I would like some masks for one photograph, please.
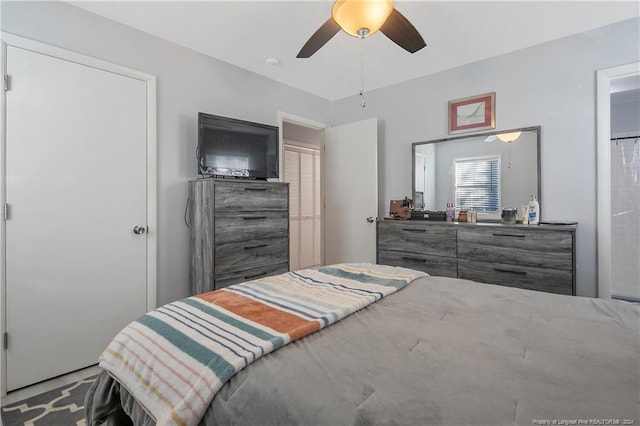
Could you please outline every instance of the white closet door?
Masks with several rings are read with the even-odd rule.
[[[290,201],[289,205],[290,213],[290,270],[296,270],[300,269],[300,185],[300,156],[298,152],[285,147],[284,169],[285,167],[284,181],[289,183],[289,187]]]
[[[300,154],[300,202],[301,216],[300,225],[301,231],[300,254],[300,263],[301,268],[306,268],[314,265],[314,194],[314,158],[313,151],[302,151]]]
[[[284,161],[284,180],[290,184],[290,270],[302,269],[322,264],[321,253],[321,207],[320,176],[319,172],[320,160],[319,150],[286,144],[285,148]]]
[[[322,265],[322,207],[321,184],[321,161],[320,152],[316,151],[314,154],[314,186],[315,190],[314,197],[314,231],[313,263],[316,265]]]
[[[146,228],[147,172],[147,105],[146,82],[8,45],[6,62],[12,85],[6,95],[6,198],[11,210],[6,225],[6,303],[8,340],[7,359],[7,390],[14,389],[97,363],[98,357],[116,333],[129,322],[146,311],[146,235],[132,232],[135,225]]]

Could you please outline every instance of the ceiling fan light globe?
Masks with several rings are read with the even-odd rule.
[[[393,0],[336,0],[332,8],[332,18],[341,28],[344,31],[353,37],[362,38],[366,37],[378,31],[382,26],[393,10]]]

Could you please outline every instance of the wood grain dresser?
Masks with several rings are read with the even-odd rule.
[[[575,237],[577,225],[516,225],[497,223],[471,223],[416,221],[378,221],[377,263],[402,266],[423,271],[433,275],[463,278],[482,282],[569,295],[576,295],[576,257]]]
[[[187,219],[190,229],[190,294],[197,294],[225,287],[232,284],[264,276],[282,273],[289,271],[289,187],[287,183],[274,183],[259,181],[216,179],[209,178],[189,181],[189,201]]]

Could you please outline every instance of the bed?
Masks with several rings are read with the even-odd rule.
[[[378,300],[336,322],[280,347],[240,370],[219,388],[197,425],[416,425],[599,424],[640,425],[640,306],[620,301],[566,296],[479,283],[459,279],[427,276],[417,273],[406,286],[398,286]],[[107,371],[102,371],[85,398],[87,425],[95,425],[107,421],[113,424],[153,425],[157,423],[148,413],[149,409]],[[345,265],[377,271],[378,265]]]

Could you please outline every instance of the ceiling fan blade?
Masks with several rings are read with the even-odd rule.
[[[330,17],[309,39],[302,48],[296,57],[299,58],[308,58],[312,55],[329,41],[340,29],[339,25]]]
[[[426,46],[425,41],[413,25],[409,22],[410,21],[394,8],[392,12],[380,29],[381,32],[398,45],[409,52],[414,53]]]

